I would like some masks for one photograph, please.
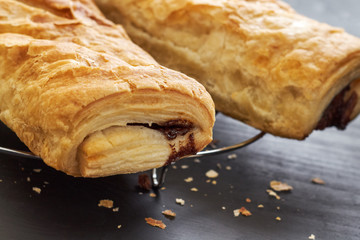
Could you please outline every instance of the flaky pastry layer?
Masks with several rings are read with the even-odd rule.
[[[273,0],[144,0],[96,0],[107,17],[123,24],[132,39],[150,53],[162,64],[190,75],[202,83],[211,94],[218,110],[240,120],[261,130],[283,137],[303,139],[315,129],[321,129],[333,125],[342,128],[360,112],[358,85],[350,83],[360,78],[360,40],[346,33],[342,30],[310,19],[298,14],[284,2]],[[334,100],[338,95],[351,97]]]
[[[211,141],[214,121],[214,105],[210,96],[202,85],[187,76],[161,66],[148,54],[131,42],[122,27],[106,20],[94,4],[89,0],[0,0],[0,119],[16,133],[32,152],[38,155],[49,165],[68,174],[76,176],[95,177],[124,173],[136,172],[164,165],[200,150]]]

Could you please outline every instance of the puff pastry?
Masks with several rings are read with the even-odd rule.
[[[214,121],[214,103],[204,87],[192,78],[161,66],[148,54],[131,42],[122,27],[105,19],[93,2],[86,0],[0,0],[0,7],[0,119],[16,133],[32,152],[38,155],[49,165],[70,175],[76,176],[95,177],[136,172],[158,167],[199,151],[211,141]]]
[[[107,17],[123,24],[132,39],[146,50],[160,63],[185,73],[201,82],[211,94],[218,110],[262,130],[279,136],[304,140],[313,130],[333,126],[343,129],[360,111],[360,79],[360,40],[346,33],[342,30],[307,18],[296,13],[293,9],[283,2],[274,0],[100,0],[96,1]]]

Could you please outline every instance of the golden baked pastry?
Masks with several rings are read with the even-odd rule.
[[[166,66],[183,72],[193,77],[203,84],[213,97],[217,110],[238,119],[263,131],[284,137],[303,139],[315,129],[322,129],[329,126],[343,127],[360,112],[360,79],[360,40],[339,29],[318,22],[297,14],[293,9],[283,2],[274,0],[112,0],[95,0],[108,18],[123,24],[132,39],[146,50],[158,61]]]
[[[162,166],[186,155],[195,153],[207,145],[212,139],[212,129],[214,122],[214,104],[203,86],[196,81],[182,74],[160,66],[147,53],[131,42],[121,26],[106,20],[94,4],[87,0],[0,0],[0,72],[1,76],[0,93],[0,119],[16,133],[32,152],[38,155],[49,165],[70,175],[89,177],[96,177],[124,173],[132,173]]]

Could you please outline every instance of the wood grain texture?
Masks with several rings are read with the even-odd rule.
[[[191,159],[184,159],[169,169],[164,190],[159,191],[156,198],[149,197],[149,191],[140,195],[137,186],[137,174],[94,179],[73,178],[46,166],[43,162],[0,155],[0,239],[204,239],[208,240],[219,239],[273,240],[306,239],[313,233],[320,240],[355,240],[360,238],[360,118],[356,118],[345,131],[330,129],[315,132],[304,141],[289,140],[267,135],[255,144],[234,152],[201,159],[200,164]],[[358,15],[358,1],[315,0],[308,3],[298,0],[287,1],[301,12],[314,18],[344,27],[350,32],[360,37],[360,15]],[[257,132],[229,118],[218,115],[214,134],[218,146],[225,146],[246,138]],[[280,193],[281,201],[268,196],[266,192],[271,180],[284,181],[295,188],[291,193]],[[2,125],[0,129],[0,145],[20,148],[24,147],[11,132]],[[161,220],[168,226],[165,230],[148,226],[145,221],[146,216]],[[207,182],[205,174],[209,169],[215,169],[219,174],[216,185]],[[234,217],[232,211],[244,206],[254,214],[250,217]],[[98,207],[98,202],[102,199],[111,199],[119,211]],[[166,209],[172,209],[177,215],[174,220],[167,219],[160,212]],[[313,177],[319,177],[326,181],[326,185],[316,185],[310,182]],[[175,203],[176,198],[185,199],[185,205],[181,206]],[[194,181],[188,184],[183,180],[188,177],[193,177]],[[32,187],[42,188],[41,194],[32,191]],[[236,159],[228,159],[228,154],[237,154]],[[189,190],[194,186],[200,191],[194,192]],[[264,204],[264,209],[258,209],[257,204]],[[253,201],[247,204],[244,198],[249,198]],[[278,216],[282,218],[281,222],[274,220]],[[43,169],[38,173],[32,169]],[[231,170],[226,170],[226,166],[231,166]]]

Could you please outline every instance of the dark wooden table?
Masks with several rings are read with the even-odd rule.
[[[138,174],[115,176],[97,179],[84,179],[67,176],[48,167],[40,161],[0,155],[0,239],[207,239],[288,240],[307,239],[313,233],[317,239],[329,240],[336,239],[360,239],[360,119],[358,118],[344,131],[330,129],[320,132],[315,132],[305,141],[288,140],[267,135],[255,144],[234,152],[203,158],[198,163],[191,159],[185,159],[172,166],[168,172],[165,185],[166,189],[156,192],[157,197],[150,197],[148,192],[142,192],[136,187]],[[358,0],[321,0],[305,1],[287,0],[290,4],[300,12],[313,18],[344,28],[349,32],[360,37],[360,6]],[[249,128],[232,119],[218,115],[214,133],[220,147],[235,143],[258,132]],[[280,193],[281,201],[267,195],[270,180],[278,180],[286,182],[295,188],[291,193]],[[0,127],[1,145],[20,149],[25,148],[11,132],[2,125]],[[165,230],[149,226],[145,222],[146,216],[161,220],[168,226]],[[97,207],[101,199],[112,199],[118,211]],[[233,210],[244,206],[254,214],[249,217],[234,217]],[[208,183],[205,174],[209,169],[214,169],[220,174],[215,183]],[[164,209],[171,209],[178,215],[172,220],[165,218],[161,213]],[[310,182],[313,177],[319,177],[326,181],[326,185],[316,185]],[[176,198],[185,199],[185,205],[181,206],[175,203]],[[42,189],[40,194],[33,191],[33,186]],[[193,177],[193,182],[187,183],[183,179]],[[230,154],[236,154],[236,158],[228,159]],[[190,191],[193,187],[198,188],[197,192]],[[247,203],[245,198],[250,198],[253,202]],[[282,221],[277,221],[275,217],[280,217]],[[258,208],[259,203],[263,205],[262,209]]]

